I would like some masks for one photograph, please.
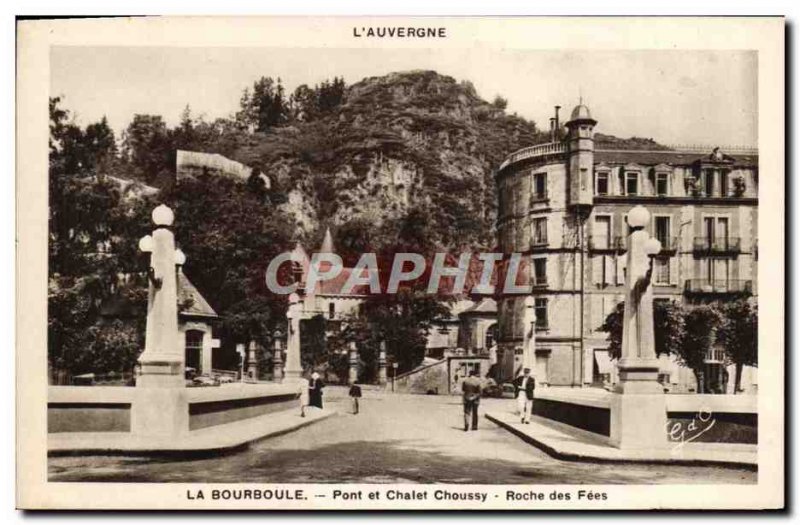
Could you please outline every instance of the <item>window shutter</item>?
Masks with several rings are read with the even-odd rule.
[[[625,279],[626,257],[624,256],[617,256],[617,285],[625,285]]]
[[[601,286],[606,283],[603,282],[604,256],[596,256],[591,259],[593,279],[593,284],[597,286]]]
[[[613,257],[607,255],[603,257],[604,261],[605,269],[605,285],[615,285],[615,273],[616,275],[615,261]]]
[[[670,285],[678,285],[678,257],[676,256],[669,259],[670,270],[670,277],[669,281]]]

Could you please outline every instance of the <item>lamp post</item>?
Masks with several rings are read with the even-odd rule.
[[[177,275],[186,258],[182,251],[175,249],[174,235],[170,228],[174,220],[174,214],[170,208],[162,204],[153,210],[152,219],[155,227],[151,234],[140,239],[138,245],[142,252],[149,255],[148,276],[148,300],[145,348],[139,358],[140,374],[137,378],[131,413],[130,426],[132,435],[139,436],[153,435],[175,437],[189,431],[189,416],[186,403],[184,346],[179,339],[177,297]]]
[[[152,217],[155,227],[151,235],[144,236],[139,240],[138,247],[144,253],[149,253],[150,259],[147,272],[148,280],[148,307],[147,312],[145,348],[139,359],[141,374],[137,381],[137,386],[148,387],[185,387],[183,349],[179,342],[177,300],[177,267],[185,263],[186,258],[182,251],[175,249],[174,235],[170,228],[174,220],[174,214],[170,208],[162,204],[153,210]]]
[[[397,372],[398,364],[397,362],[393,362],[392,365],[393,370],[392,379],[392,392],[396,391],[395,390],[395,380]]]
[[[626,289],[621,355],[618,363],[619,379],[611,405],[611,418],[610,441],[615,446],[628,449],[648,449],[666,447],[666,404],[662,386],[658,383],[659,364],[655,351],[653,316],[653,291],[651,283],[654,261],[662,247],[657,239],[651,238],[645,230],[650,218],[649,212],[643,206],[636,206],[628,213],[628,224],[632,230],[628,240]]]

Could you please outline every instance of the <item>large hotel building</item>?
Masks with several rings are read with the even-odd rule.
[[[532,285],[536,317],[536,346],[534,372],[539,385],[581,386],[613,383],[616,369],[607,353],[607,334],[598,330],[607,316],[624,297],[626,215],[635,205],[645,205],[652,217],[647,231],[661,241],[663,250],[653,263],[654,300],[679,300],[690,304],[757,295],[758,153],[754,150],[723,148],[679,148],[647,151],[596,149],[593,131],[597,123],[583,103],[573,109],[563,137],[557,115],[551,122],[551,141],[517,151],[508,156],[496,173],[499,201],[497,231],[499,246],[503,253],[521,252],[529,261],[527,277]],[[500,379],[507,380],[520,372],[523,337],[524,294],[498,296],[498,362]],[[662,381],[675,391],[689,391],[696,385],[693,374],[666,357],[662,359]],[[723,378],[723,361],[715,350],[706,357],[707,377]],[[754,392],[757,383],[755,370],[746,367],[741,386]]]

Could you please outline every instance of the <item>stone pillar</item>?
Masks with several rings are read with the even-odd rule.
[[[650,214],[641,206],[636,206],[628,215],[629,224],[633,229],[628,240],[626,290],[621,356],[617,364],[619,376],[616,392],[611,401],[611,418],[610,441],[616,447],[630,449],[653,449],[667,446],[666,429],[666,404],[663,388],[658,382],[659,362],[656,358],[653,325],[653,294],[651,282],[652,265],[649,256],[659,252],[660,244],[654,239],[650,239],[644,227],[649,221]]]
[[[248,347],[247,358],[247,375],[248,379],[254,382],[258,381],[258,368],[257,355],[258,347],[255,341],[251,341]]]
[[[173,224],[174,216],[172,210],[164,205],[159,205],[151,214],[156,227],[151,236],[147,236],[140,241],[140,248],[150,252],[148,302],[145,349],[139,358],[141,374],[137,381],[137,386],[146,387],[185,387],[184,364],[185,357],[178,330],[176,255],[174,236],[169,227]]]
[[[302,367],[300,351],[300,321],[302,316],[303,306],[301,299],[297,294],[294,293],[289,296],[289,305],[287,313],[288,328],[287,333],[286,359],[285,376],[286,380],[292,380],[299,381],[302,377]]]
[[[349,352],[349,384],[355,384],[358,379],[358,366],[359,358],[356,343],[351,341]]]
[[[527,296],[524,302],[523,325],[524,334],[523,343],[522,367],[533,370],[535,362],[535,334],[536,326],[535,299],[531,296]]]
[[[280,340],[277,336],[274,343],[273,360],[273,380],[276,382],[282,382],[284,374],[283,367],[283,362],[282,349]]]
[[[173,233],[169,228],[173,224],[174,216],[172,210],[164,205],[159,205],[151,214],[156,227],[151,236],[146,236],[139,241],[139,248],[150,255],[150,263],[148,267],[148,278],[149,282],[145,348],[138,361],[140,369],[131,410],[131,433],[136,436],[176,436],[189,431],[188,403],[185,386],[185,362],[184,348],[178,329],[177,292],[177,275],[176,264],[182,264],[185,257],[181,252],[176,252]]]
[[[384,386],[387,384],[387,371],[386,367],[387,363],[386,352],[386,346],[385,341],[381,341],[379,354],[378,361],[378,379],[379,385]]]

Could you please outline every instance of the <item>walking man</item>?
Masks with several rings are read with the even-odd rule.
[[[360,386],[355,383],[351,383],[349,391],[349,395],[351,399],[352,405],[353,414],[356,415],[359,413],[359,400],[362,396],[362,391]]]
[[[515,389],[515,393],[522,424],[530,424],[530,418],[534,396],[535,380],[530,375],[530,368],[524,368],[523,375],[516,378],[514,382]]]
[[[478,410],[481,396],[482,384],[478,376],[478,370],[472,370],[467,378],[463,380],[462,385],[464,417],[464,432],[468,431],[470,427],[470,418],[472,430],[477,430],[478,422]]]

